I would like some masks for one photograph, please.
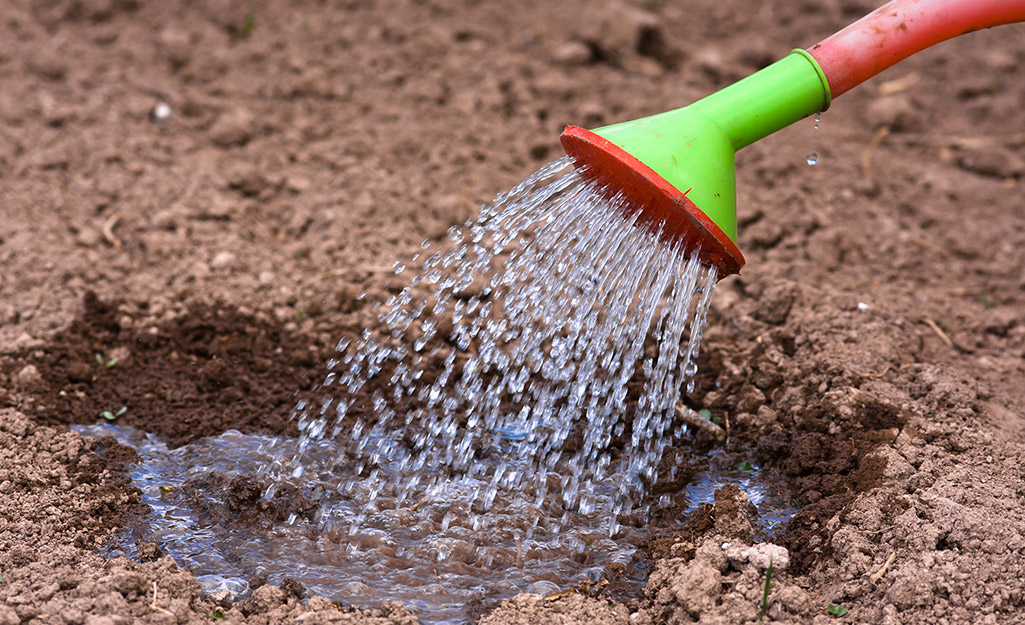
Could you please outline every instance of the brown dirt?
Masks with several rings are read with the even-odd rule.
[[[13,0],[0,10],[0,419],[0,623],[208,622],[218,610],[230,622],[280,623],[317,611],[317,622],[408,622],[412,617],[398,606],[362,615],[270,585],[233,607],[202,596],[194,577],[152,549],[144,562],[103,558],[95,551],[139,504],[123,470],[131,455],[110,440],[86,443],[61,424],[93,422],[102,411],[128,407],[122,419],[181,443],[228,428],[285,432],[294,396],[322,374],[322,361],[336,341],[373,321],[356,292],[366,287],[370,302],[403,286],[387,269],[422,241],[473,215],[478,204],[559,153],[557,136],[565,123],[594,126],[683,105],[831,32],[874,7],[869,0],[763,1],[488,3],[390,1],[372,3],[86,0]],[[870,623],[1013,622],[1025,607],[1025,360],[1025,181],[1025,30],[1017,26],[970,34],[921,54],[836,101],[816,131],[810,119],[738,154],[741,247],[749,260],[743,275],[721,283],[706,332],[698,388],[688,401],[731,423],[728,451],[785,474],[801,511],[773,544],[756,543],[743,495],[726,488],[679,533],[652,541],[652,576],[641,597],[576,596],[552,602],[521,596],[480,617],[482,622],[751,623],[758,617],[768,559],[775,564],[766,618],[788,623],[831,622],[829,602],[850,608],[843,621]],[[242,502],[246,484],[219,484]],[[171,108],[166,120],[153,116],[161,102]],[[804,163],[812,149],[821,156],[816,168]]]
[[[193,305],[179,318],[159,324],[136,326],[133,311],[99,300],[91,290],[84,296],[82,316],[49,339],[45,349],[22,352],[17,367],[35,366],[40,378],[30,385],[36,419],[43,423],[94,423],[104,411],[118,416],[116,420],[157,434],[174,447],[230,429],[296,433],[288,417],[297,392],[310,385],[309,375],[326,357],[326,350],[318,350],[306,336],[281,330],[280,326],[220,305]]]

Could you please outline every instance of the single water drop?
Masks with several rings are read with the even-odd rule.
[[[454,244],[458,244],[462,243],[463,239],[463,235],[459,227],[455,226],[449,228],[448,233],[449,238]]]
[[[814,166],[818,163],[819,159],[817,152],[813,151],[808,153],[806,158],[808,166]]]
[[[166,102],[160,102],[155,105],[151,111],[151,117],[153,121],[158,123],[166,121],[172,115],[172,109]]]
[[[529,585],[525,592],[532,594],[536,594],[544,596],[548,596],[556,593],[560,591],[560,587],[548,580],[539,580]]]

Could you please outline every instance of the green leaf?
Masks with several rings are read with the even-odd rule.
[[[768,606],[768,599],[770,592],[772,575],[774,569],[772,560],[770,559],[768,568],[767,568],[762,600],[758,619],[758,623],[762,623],[764,617]]]
[[[240,28],[239,33],[242,38],[248,38],[252,33],[256,26],[256,17],[254,13],[247,13],[244,18]]]
[[[160,485],[159,489],[161,493],[170,493],[173,489],[173,487],[165,485]]]
[[[223,619],[225,615],[224,615],[223,611],[219,608],[215,608],[210,616],[214,620],[218,620]]]
[[[837,605],[830,603],[827,607],[827,613],[834,617],[842,617],[848,612],[848,608],[842,605]]]
[[[744,460],[736,466],[739,471],[751,474],[757,473],[757,469],[748,461]]]
[[[712,418],[710,410],[706,409],[702,409],[697,411],[697,414],[703,418],[707,420],[712,420]]]
[[[96,352],[95,357],[95,358],[98,363],[102,365],[105,365],[105,360],[102,354]]]
[[[120,416],[124,415],[127,411],[127,406],[123,406],[115,412],[113,412],[106,410],[100,413],[100,416],[105,419],[112,422],[117,420]]]

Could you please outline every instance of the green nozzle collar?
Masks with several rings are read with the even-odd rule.
[[[735,152],[799,120],[828,108],[830,101],[829,87],[824,74],[816,61],[805,50],[794,50],[791,54],[771,65],[689,106],[633,121],[600,128],[593,132],[623,149],[684,193],[736,243],[737,228],[734,156]]]

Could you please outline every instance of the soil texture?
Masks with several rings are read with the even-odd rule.
[[[292,583],[260,586],[243,602],[202,594],[197,580],[154,545],[141,545],[139,560],[101,556],[101,548],[142,510],[128,477],[133,453],[110,439],[85,441],[66,426],[111,418],[156,433],[175,446],[222,431],[293,433],[290,412],[298,396],[318,382],[335,344],[376,324],[370,304],[404,288],[391,265],[475,214],[481,203],[561,154],[557,137],[566,124],[595,127],[685,105],[833,32],[876,7],[872,0],[470,2],[461,0],[354,2],[206,0],[11,0],[0,5],[0,460],[0,624],[241,623],[414,623],[417,617],[396,603],[375,611],[339,606]],[[798,514],[769,541],[760,532],[743,491],[725,486],[678,531],[664,532],[647,545],[651,577],[636,597],[600,587],[551,600],[532,594],[469,610],[482,623],[850,623],[915,624],[1015,622],[1025,607],[1025,133],[1025,25],[975,32],[925,51],[838,99],[817,125],[810,118],[737,154],[740,243],[749,265],[718,287],[705,333],[696,389],[686,400],[729,428],[725,442],[701,434],[663,459],[685,465],[664,489],[682,488],[710,452],[784,475]],[[231,492],[237,513],[259,500],[251,483],[196,484]]]

